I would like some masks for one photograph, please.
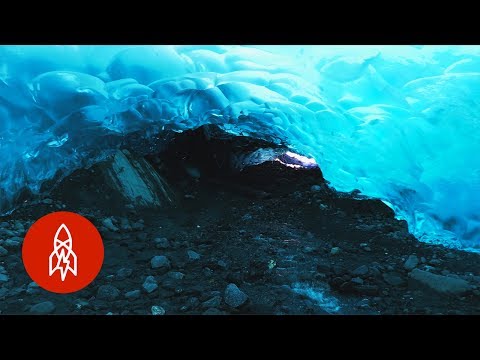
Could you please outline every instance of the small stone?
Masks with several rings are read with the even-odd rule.
[[[220,259],[217,263],[218,266],[224,269],[228,268],[227,267],[227,263],[225,261],[221,260]]]
[[[369,307],[369,303],[370,303],[369,299],[365,298],[366,299],[363,299],[356,303],[356,306],[360,308],[367,308]]]
[[[313,192],[318,192],[322,190],[322,187],[319,185],[312,185],[310,189]]]
[[[203,315],[224,315],[226,314],[222,311],[216,308],[210,308],[203,312]]]
[[[404,264],[404,268],[408,271],[413,270],[419,264],[419,260],[417,256],[413,255],[410,255],[407,259]]]
[[[3,287],[4,288],[0,288],[0,298],[2,298],[9,292],[8,289]]]
[[[30,309],[31,314],[32,313],[39,314],[48,314],[52,313],[55,309],[55,304],[50,301],[45,301],[32,306]]]
[[[393,286],[400,286],[405,284],[405,281],[399,274],[392,272],[388,273],[384,273],[383,276],[384,281]]]
[[[122,268],[117,271],[116,276],[118,280],[123,280],[131,276],[133,272],[134,271],[130,268]]]
[[[49,205],[53,204],[53,200],[48,198],[46,199],[45,199],[41,202],[44,204]]]
[[[185,194],[184,197],[186,199],[195,199],[195,196],[190,194]]]
[[[166,312],[164,308],[163,307],[154,305],[154,306],[151,307],[151,311],[152,315],[165,315]]]
[[[442,264],[442,261],[439,259],[431,259],[429,262],[430,266],[431,265],[437,266]]]
[[[31,295],[34,294],[38,293],[40,290],[40,288],[37,283],[33,282],[30,282],[27,287],[26,293]]]
[[[161,238],[156,238],[154,239],[155,247],[158,249],[166,249],[170,247],[170,244],[167,238],[163,237]]]
[[[426,258],[425,257],[421,257],[420,259],[421,263],[424,263],[422,264],[426,263]]]
[[[445,256],[445,258],[451,259],[455,259],[456,255],[454,253],[450,252],[448,252]]]
[[[157,289],[158,287],[158,286],[157,282],[153,276],[147,276],[143,284],[143,287],[147,293],[151,293]]]
[[[144,224],[142,222],[138,221],[133,224],[132,223],[132,228],[135,230],[139,231],[143,231],[144,229]]]
[[[340,253],[341,251],[342,250],[338,247],[333,247],[330,252],[331,255],[336,255]]]
[[[368,266],[364,265],[362,265],[352,271],[352,274],[358,276],[363,276],[368,274],[369,270]]]
[[[195,261],[200,259],[201,257],[201,255],[196,252],[192,250],[188,250],[187,252],[188,258],[191,261]]]
[[[125,298],[129,299],[130,300],[138,299],[139,298],[141,294],[140,290],[132,290],[134,291],[130,291],[126,293],[125,294]]]
[[[221,296],[215,296],[210,299],[202,303],[202,308],[215,308],[220,306],[221,304]]]
[[[0,274],[5,273],[7,272],[4,266],[0,265]]]
[[[320,203],[319,206],[320,209],[323,210],[327,210],[328,208],[328,206],[324,204]]]
[[[96,299],[103,300],[111,301],[116,299],[120,295],[120,291],[115,287],[112,285],[103,285],[98,288]]]
[[[20,247],[21,240],[21,238],[19,242],[18,240],[15,240],[19,238],[10,238],[12,239],[7,239],[3,244],[5,247],[15,249],[19,247]]]
[[[363,279],[362,279],[358,277],[354,277],[356,278],[352,278],[350,281],[355,284],[358,285],[363,285],[364,283]]]
[[[173,271],[169,271],[167,275],[172,279],[178,280],[182,280],[183,279],[185,275],[181,272]]]
[[[0,283],[4,282],[8,282],[9,280],[9,279],[8,275],[4,274],[0,274]]]
[[[226,303],[230,306],[234,308],[237,308],[244,304],[248,299],[248,296],[238,288],[235,284],[231,283],[226,287],[224,296],[225,300]]]
[[[109,230],[113,232],[117,232],[119,229],[113,224],[112,219],[112,218],[108,217],[110,218],[106,218],[102,221],[102,225],[106,227]]]
[[[186,303],[186,310],[191,310],[197,308],[200,304],[200,302],[198,298],[196,297],[192,297],[188,299]]]
[[[243,215],[241,219],[244,221],[248,221],[252,219],[252,215],[251,215],[247,213],[248,214]]]
[[[0,246],[0,256],[6,256],[8,253],[8,249],[7,251],[4,247]]]
[[[159,256],[154,256],[151,260],[151,267],[154,269],[161,268],[165,268],[169,269],[171,266],[170,262],[166,256],[161,255]]]
[[[131,231],[132,229],[132,228],[127,218],[120,218],[120,226],[122,230],[127,231]]]
[[[315,252],[315,249],[309,246],[306,246],[303,251],[307,254],[311,254],[311,253]]]

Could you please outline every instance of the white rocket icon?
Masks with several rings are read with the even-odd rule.
[[[62,281],[65,281],[66,276],[69,271],[75,276],[77,276],[77,255],[73,252],[72,247],[73,242],[71,234],[68,228],[64,223],[58,229],[55,235],[53,242],[53,250],[49,258],[49,276],[51,276],[58,270],[59,270]],[[67,235],[67,239],[59,239],[59,236],[62,232],[63,229]]]

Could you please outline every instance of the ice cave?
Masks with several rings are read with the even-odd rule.
[[[65,176],[77,169],[88,166],[112,153],[126,134],[138,132],[146,139],[165,130],[180,132],[207,124],[217,124],[230,134],[243,134],[287,145],[292,153],[314,159],[331,185],[339,191],[359,191],[363,195],[380,199],[393,209],[397,217],[408,221],[409,231],[420,240],[471,251],[480,250],[480,161],[477,155],[480,150],[480,76],[480,46],[138,46],[0,46],[0,213],[5,214],[15,209],[23,191],[40,192],[43,184],[55,176]]]

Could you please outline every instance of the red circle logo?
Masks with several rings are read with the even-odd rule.
[[[104,250],[102,238],[95,226],[88,220],[82,216],[71,212],[62,212],[50,213],[36,221],[31,227],[27,233],[23,243],[22,254],[23,261],[26,271],[33,281],[46,290],[57,293],[70,293],[78,291],[90,284],[98,274],[102,266],[104,257]]]

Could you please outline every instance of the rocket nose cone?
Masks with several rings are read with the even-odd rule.
[[[63,223],[58,230],[56,238],[58,240],[64,241],[70,239],[70,235],[69,231]]]

